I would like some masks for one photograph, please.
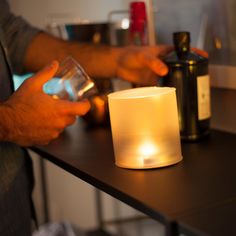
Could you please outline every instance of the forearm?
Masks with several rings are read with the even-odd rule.
[[[37,71],[51,61],[55,59],[59,61],[70,55],[74,57],[77,60],[90,76],[95,77],[114,77],[116,73],[117,59],[122,50],[121,48],[114,48],[103,45],[84,44],[76,42],[71,42],[62,40],[42,32],[37,35],[33,40],[29,46],[27,50],[24,62],[25,68],[30,71]]]

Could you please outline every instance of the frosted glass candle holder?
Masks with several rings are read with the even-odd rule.
[[[115,156],[115,162],[117,166],[126,168],[139,169],[153,168],[166,166],[174,164],[182,160],[179,128],[175,88],[161,87],[142,87],[115,92],[108,95],[108,101],[111,124],[113,144]]]

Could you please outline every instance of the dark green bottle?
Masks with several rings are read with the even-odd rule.
[[[210,118],[211,114],[210,107],[210,81],[208,71],[208,59],[195,53],[190,50],[190,32],[175,32],[173,36],[175,51],[166,56],[164,60],[169,67],[169,71],[167,75],[163,80],[163,86],[176,87],[177,103],[178,107],[180,131],[181,139],[183,140],[196,141],[209,134],[210,129]]]

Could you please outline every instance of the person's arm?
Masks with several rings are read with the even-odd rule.
[[[55,37],[44,32],[40,32],[39,34],[34,37],[29,46],[26,52],[24,63],[26,69],[32,71],[36,71],[49,62],[55,59],[59,61],[59,62],[64,59],[68,56],[73,56],[81,65],[86,71],[89,75],[96,77],[108,77],[116,75],[114,72],[116,67],[115,63],[119,53],[119,49],[117,49],[102,45],[96,45],[88,43],[81,43],[63,40]]]
[[[168,71],[167,67],[160,58],[164,56],[168,53],[173,50],[173,46],[161,45],[151,47],[147,46],[143,47],[139,46],[113,47],[109,46],[89,44],[62,40],[43,32],[41,32],[35,36],[29,45],[24,58],[24,66],[29,70],[33,71],[37,70],[53,59],[62,60],[69,55],[74,57],[78,61],[91,77],[100,78],[110,78],[119,77],[138,84],[149,85],[156,85],[157,80],[157,76],[164,76]],[[204,55],[207,54],[203,51],[195,49],[200,54]]]
[[[163,56],[173,48],[169,46],[145,47],[137,47],[133,46],[121,47],[113,47],[102,45],[97,45],[66,41],[59,39],[44,32],[41,32],[34,37],[27,49],[24,60],[24,64],[26,69],[33,71],[37,70],[53,59],[56,59],[60,61],[69,55],[73,56],[84,68],[91,77],[109,78],[110,77],[119,77],[134,82],[144,84],[151,84],[156,83],[156,74],[161,76],[167,74],[167,67],[159,58],[159,56]]]
[[[9,99],[0,103],[0,141],[12,142],[22,146],[41,145],[46,144],[57,137],[63,131],[65,127],[75,122],[77,114],[79,116],[84,114],[89,110],[90,106],[89,101],[77,102],[72,102],[64,100],[57,100],[48,95],[43,92],[43,84],[45,83],[53,77],[58,68],[58,62],[54,61],[51,65],[46,67],[31,78],[27,79]]]

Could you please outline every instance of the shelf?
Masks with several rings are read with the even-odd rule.
[[[236,170],[235,172],[236,160],[235,155],[236,135],[215,130],[211,130],[211,135],[207,138],[198,143],[182,143],[182,147],[183,161],[175,165],[163,168],[144,170],[133,170],[120,168],[114,165],[114,158],[111,133],[109,127],[89,128],[81,119],[72,126],[68,127],[62,135],[48,146],[31,148],[45,158],[72,174],[154,219],[164,224],[168,229],[177,223],[180,227],[180,230],[190,228],[192,232],[198,232],[197,235],[201,232],[211,235],[217,236],[226,235],[236,235],[236,229],[232,217],[232,212],[236,212]],[[199,218],[205,219],[208,214],[209,220],[205,220],[199,221]],[[214,219],[220,220],[220,224],[217,224]],[[213,216],[213,220],[209,219]]]

